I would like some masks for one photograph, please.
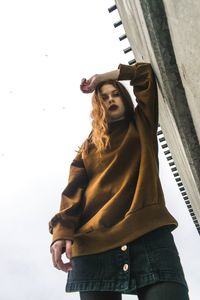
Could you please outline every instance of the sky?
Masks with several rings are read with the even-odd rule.
[[[67,274],[54,268],[49,250],[51,236],[48,231],[48,221],[59,209],[61,193],[67,184],[69,167],[77,149],[90,132],[91,95],[81,93],[79,87],[82,77],[88,78],[94,74],[107,72],[116,69],[119,63],[127,64],[133,57],[133,53],[124,54],[122,50],[129,46],[128,39],[120,42],[118,38],[124,31],[122,26],[115,29],[112,24],[120,19],[116,11],[109,15],[108,8],[115,2],[107,0],[96,1],[92,0],[79,1],[49,0],[9,0],[0,2],[0,83],[0,178],[1,182],[0,197],[0,211],[1,243],[0,252],[1,262],[0,275],[1,279],[0,300],[30,299],[49,300],[79,299],[79,293],[65,293]],[[173,234],[179,253],[192,300],[197,300],[200,292],[200,262],[199,258],[200,248],[198,234],[177,186],[161,147],[159,145],[160,176],[166,200],[166,206],[180,224]],[[136,296],[124,295],[123,299],[137,299]]]

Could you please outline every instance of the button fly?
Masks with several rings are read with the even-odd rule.
[[[123,245],[121,248],[122,252],[123,251],[127,250],[127,245]]]
[[[129,270],[128,269],[128,264],[124,264],[123,269],[125,271]]]

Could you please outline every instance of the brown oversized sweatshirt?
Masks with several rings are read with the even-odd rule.
[[[78,152],[71,164],[67,186],[62,194],[60,210],[49,222],[49,229],[53,236],[53,244],[56,240],[65,239],[72,240],[72,257],[103,252],[130,242],[153,230],[168,225],[171,231],[177,227],[178,223],[165,206],[165,200],[159,177],[158,144],[157,139],[158,115],[158,100],[155,76],[150,63],[137,63],[131,66],[119,64],[120,73],[118,80],[130,80],[138,104],[135,109],[133,120],[123,119],[109,124],[109,132],[111,139],[111,149],[104,151],[102,163],[97,163],[97,155],[94,147],[90,149],[89,155],[83,159]]]

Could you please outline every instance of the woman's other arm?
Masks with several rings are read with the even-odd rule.
[[[57,240],[63,239],[68,240],[73,240],[74,231],[78,224],[81,216],[82,210],[82,196],[87,186],[88,182],[88,178],[87,173],[85,169],[83,161],[80,154],[77,154],[73,160],[70,166],[69,176],[67,185],[62,194],[60,206],[60,211],[50,220],[49,225],[49,230],[52,235],[53,233],[53,243]]]
[[[79,223],[80,218],[82,213],[82,197],[84,193],[88,183],[88,178],[81,155],[82,154],[77,154],[70,166],[70,170],[69,174],[68,183],[62,194],[60,206],[60,211],[50,220],[49,225],[49,232],[53,235],[53,239],[50,248],[52,254],[52,258],[54,266],[60,269],[65,270],[68,265],[64,266],[63,262],[61,260],[61,253],[66,252],[67,257],[70,258],[71,254],[71,245],[74,239],[74,232]]]

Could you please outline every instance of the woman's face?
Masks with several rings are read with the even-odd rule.
[[[125,107],[122,99],[119,92],[118,91],[112,84],[106,84],[102,86],[100,91],[102,100],[106,109],[108,113],[108,122],[112,122],[126,118],[125,117]]]

